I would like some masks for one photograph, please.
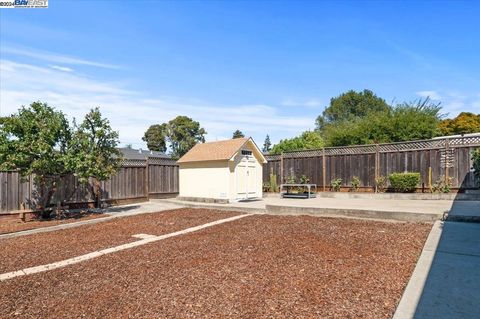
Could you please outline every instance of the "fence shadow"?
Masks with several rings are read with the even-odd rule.
[[[436,247],[430,247],[433,258],[420,298],[415,311],[414,318],[480,318],[480,223],[469,223],[459,221],[465,216],[473,221],[480,221],[473,218],[480,215],[480,201],[475,201],[477,195],[473,195],[470,200],[463,194],[457,194],[452,206],[449,216],[442,224],[440,238]],[[467,174],[464,179],[465,184],[470,177]]]

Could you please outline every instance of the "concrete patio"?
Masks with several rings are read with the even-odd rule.
[[[203,203],[172,199],[152,200],[153,202],[174,204],[189,207],[198,207],[215,208],[227,210],[235,210],[252,213],[284,214],[293,215],[305,214],[306,215],[359,218],[381,219],[405,221],[419,221],[432,222],[446,217],[447,215],[454,220],[473,219],[480,218],[480,201],[471,201],[450,199],[446,200],[418,200],[362,198],[326,198],[320,197],[308,199],[283,199],[278,196],[269,196],[262,199],[236,202],[227,204]]]

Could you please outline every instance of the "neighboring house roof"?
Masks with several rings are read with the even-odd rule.
[[[119,148],[119,151],[123,154],[123,158],[126,159],[139,160],[143,160],[147,158],[147,157],[154,158],[169,158],[171,157],[161,152],[138,149],[124,148]]]
[[[251,138],[235,138],[237,139],[224,140],[220,141],[196,144],[195,146],[177,161],[177,163],[198,162],[205,161],[209,161],[228,160],[232,159],[235,155],[244,145],[250,141],[256,149],[263,162],[266,162],[261,152]]]

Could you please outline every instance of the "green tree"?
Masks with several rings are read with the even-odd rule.
[[[146,142],[149,150],[162,152],[165,153],[167,149],[166,142],[167,126],[166,122],[162,124],[151,125],[145,133],[142,140]]]
[[[66,150],[71,137],[71,133],[68,121],[63,113],[41,102],[34,102],[28,107],[22,106],[17,113],[0,119],[0,170],[19,170],[23,177],[33,174],[37,190],[35,196],[37,208],[43,212],[49,205],[61,176],[68,172],[65,163]]]
[[[434,103],[428,98],[408,103],[403,103],[395,107],[391,113],[390,123],[390,142],[397,142],[422,139],[429,139],[438,135],[439,133],[438,125],[442,117],[440,103]]]
[[[364,117],[338,123],[334,125],[329,125],[324,128],[322,132],[328,146],[342,146],[405,141],[421,139],[428,139],[438,135],[438,124],[441,117],[439,104],[433,103],[428,99],[416,101],[412,103],[403,103],[396,106],[387,111],[371,113]]]
[[[324,142],[320,134],[316,131],[305,131],[299,136],[293,138],[281,140],[278,144],[274,145],[270,153],[273,154],[279,154],[283,152],[293,151],[300,150],[305,150],[318,149],[324,147]]]
[[[239,138],[243,138],[245,137],[243,133],[239,130],[237,128],[237,130],[233,132],[233,134],[232,138],[234,139]]]
[[[441,132],[440,135],[455,135],[462,134],[475,133],[480,132],[480,114],[476,114],[468,112],[462,112],[456,117],[452,119],[448,119],[442,120],[439,124],[439,128]]]
[[[344,93],[330,100],[330,104],[316,120],[316,125],[318,130],[323,130],[327,125],[364,117],[368,114],[374,112],[384,112],[389,110],[389,105],[381,98],[376,95],[371,91],[365,89],[364,91],[358,92],[351,90]]]
[[[119,142],[118,137],[118,133],[112,129],[107,118],[103,118],[98,107],[90,111],[85,117],[82,123],[78,126],[74,123],[74,132],[69,146],[67,160],[68,166],[78,178],[80,183],[87,184],[90,178],[94,179],[93,193],[97,207],[99,207],[101,196],[100,182],[108,179],[116,173],[121,163],[121,154],[117,148]]]
[[[200,123],[186,116],[178,116],[172,120],[168,122],[167,127],[168,128],[167,139],[170,144],[172,158],[179,158],[189,151],[194,145],[200,142],[205,143],[205,137],[204,137],[206,133],[205,129],[200,126]]]
[[[262,150],[264,153],[268,153],[271,149],[271,143],[269,135],[267,133],[267,135],[264,142]]]

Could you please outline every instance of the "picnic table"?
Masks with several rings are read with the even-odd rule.
[[[307,199],[316,197],[317,188],[317,184],[290,184],[286,183],[288,184],[281,184],[280,187],[280,193],[282,198],[303,198]],[[291,192],[291,190],[296,188],[297,190],[302,188],[305,190],[306,188],[306,191],[300,192]],[[312,192],[312,187],[314,190],[314,192]]]

